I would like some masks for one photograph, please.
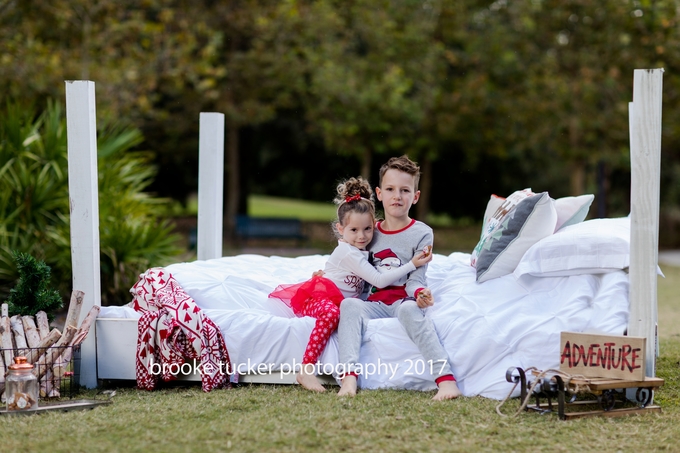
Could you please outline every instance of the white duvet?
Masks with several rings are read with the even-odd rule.
[[[426,275],[435,298],[435,306],[426,309],[447,352],[461,391],[467,396],[479,395],[497,399],[503,399],[513,386],[505,380],[506,370],[511,367],[559,368],[559,341],[561,331],[594,332],[620,335],[626,330],[628,315],[628,274],[623,271],[562,277],[505,276],[480,284],[475,282],[475,271],[469,264],[470,254],[454,253],[449,256],[435,255]],[[318,255],[293,258],[241,255],[212,260],[177,264],[166,267],[194,300],[222,330],[233,365],[240,373],[269,372],[286,373],[299,364],[314,322],[313,318],[296,318],[288,307],[278,300],[266,297],[278,284],[299,282],[309,278],[313,271],[323,268],[327,257]],[[437,364],[427,364],[396,319],[371,320],[362,344],[361,359],[364,373],[359,379],[360,388],[396,388],[426,390],[435,390],[431,371]],[[320,371],[338,372],[337,338],[334,334],[321,358]],[[100,316],[120,316],[120,308],[105,308]]]

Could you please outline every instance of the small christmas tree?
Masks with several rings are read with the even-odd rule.
[[[17,314],[34,316],[39,311],[45,311],[51,319],[54,311],[63,307],[63,301],[57,290],[50,288],[49,284],[51,275],[51,268],[44,261],[40,261],[28,254],[14,251],[13,255],[19,275],[19,280],[16,286],[10,290],[10,294],[7,300],[9,315]]]

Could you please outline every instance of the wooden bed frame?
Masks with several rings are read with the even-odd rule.
[[[647,337],[646,375],[654,378],[658,346],[657,323],[657,282],[661,137],[662,69],[634,70],[633,101],[629,105],[629,122],[631,161],[631,222],[629,335]],[[94,81],[66,81],[66,98],[73,285],[85,293],[83,317],[93,305],[101,305],[98,192]],[[197,258],[203,260],[222,257],[222,244],[224,115],[220,113],[201,113],[199,140],[199,186]],[[96,387],[101,380],[136,380],[135,363],[137,332],[137,321],[133,319],[98,318],[94,335],[88,336],[81,349],[81,384],[89,388]],[[294,383],[294,376],[288,375],[282,379],[279,372],[272,375],[240,376],[240,382]],[[189,375],[180,379],[201,380],[198,375]]]

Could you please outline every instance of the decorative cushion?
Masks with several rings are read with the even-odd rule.
[[[565,197],[555,200],[555,207],[557,214],[557,223],[555,229],[556,232],[562,228],[582,222],[586,217],[594,198],[594,194],[587,194],[575,197]]]
[[[498,197],[496,194],[491,196],[484,215],[482,233],[481,231],[480,240],[474,249],[471,255],[471,265],[475,268],[480,251],[489,235],[498,227],[506,216],[510,212],[523,200],[528,197],[535,195],[529,187],[525,189],[516,191],[506,198]]]
[[[553,233],[557,219],[554,202],[547,192],[527,197],[505,216],[501,224],[485,239],[480,251],[476,264],[477,272],[477,281],[481,283],[488,280],[512,273],[528,249],[537,242]]]
[[[487,205],[484,215],[483,220],[482,233],[481,231],[480,239],[490,232],[488,228],[489,223],[493,216],[496,212],[501,206],[506,199],[506,198],[498,196],[499,195],[492,194]]]
[[[526,274],[540,277],[561,276],[566,276],[578,274],[594,274],[610,272],[628,267],[629,263],[630,237],[630,217],[610,219],[595,219],[564,227],[554,234],[542,239],[527,250],[514,271],[516,277]]]

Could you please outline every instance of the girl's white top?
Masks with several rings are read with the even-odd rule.
[[[338,245],[329,257],[324,269],[324,277],[333,281],[346,298],[357,298],[362,294],[364,280],[379,288],[385,287],[400,279],[416,269],[415,265],[410,261],[401,267],[395,268],[387,272],[381,273],[368,262],[368,252],[360,250],[343,241],[338,241]]]

